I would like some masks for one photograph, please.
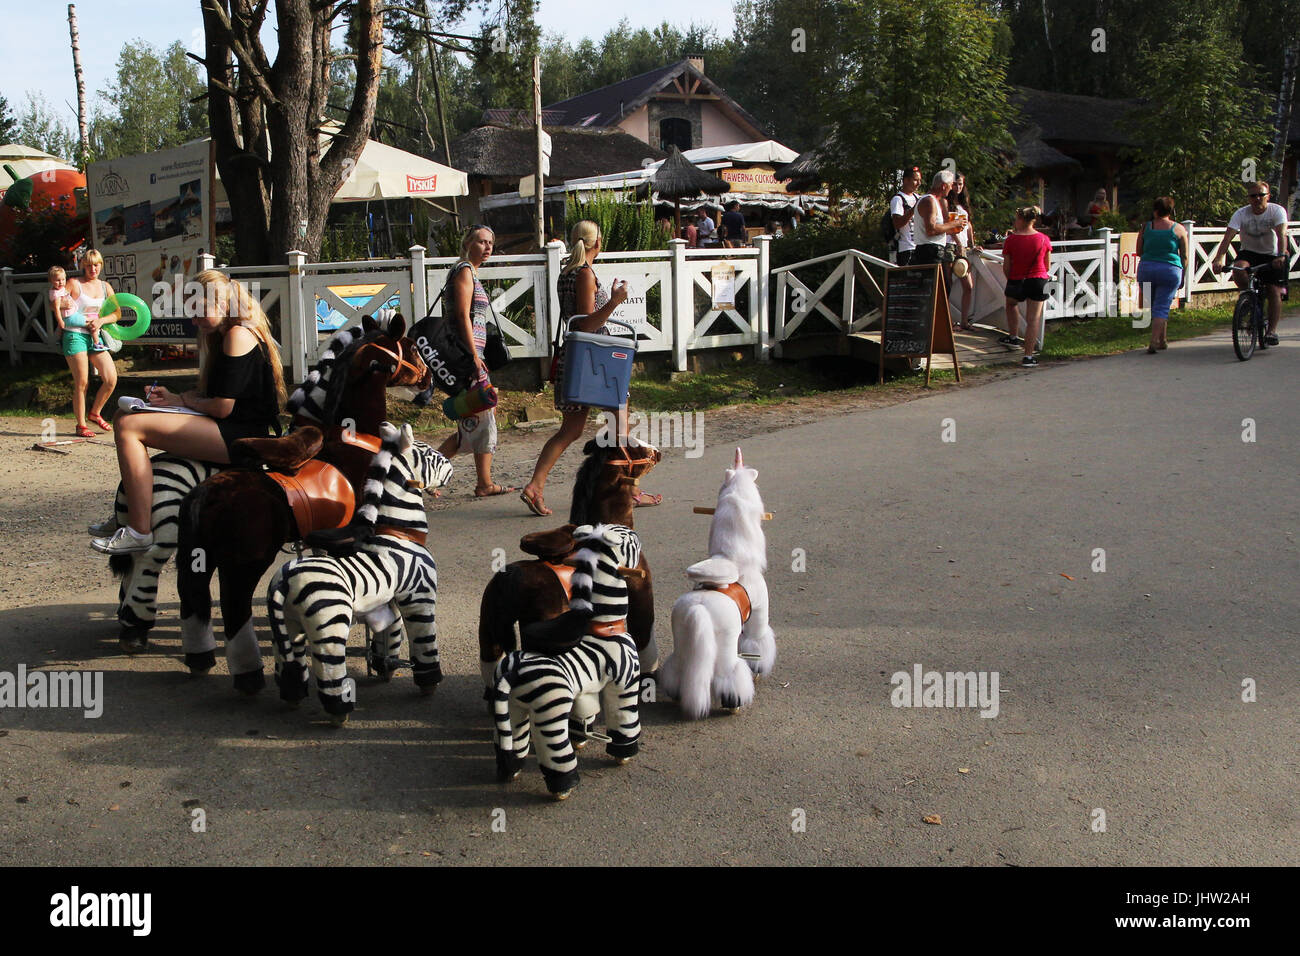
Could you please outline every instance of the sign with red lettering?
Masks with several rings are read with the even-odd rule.
[[[774,177],[772,166],[729,167],[715,171],[717,176],[730,184],[734,192],[786,193],[786,183],[777,181]]]
[[[437,176],[436,174],[425,177],[415,177],[406,173],[407,193],[419,193],[423,192],[430,193],[436,192],[436,184]]]

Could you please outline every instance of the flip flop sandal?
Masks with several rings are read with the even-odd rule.
[[[545,517],[554,513],[551,510],[546,508],[543,497],[537,494],[529,495],[526,489],[520,492],[520,498],[535,515]]]
[[[482,491],[476,490],[473,495],[477,498],[484,498],[502,495],[512,492],[519,489],[514,487],[502,486],[498,484],[494,484],[486,491]]]
[[[634,507],[652,507],[660,505],[663,500],[663,495],[643,492],[637,492],[634,499],[635,502]]]

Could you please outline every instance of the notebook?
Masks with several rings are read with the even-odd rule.
[[[183,406],[153,406],[141,399],[129,396],[124,396],[119,399],[119,408],[127,413],[146,412],[171,413],[204,416],[202,412]]]

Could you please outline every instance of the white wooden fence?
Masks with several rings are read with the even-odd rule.
[[[773,342],[778,344],[799,332],[859,332],[879,321],[884,271],[894,264],[852,249],[772,270],[775,288]],[[1053,242],[1051,276],[1044,312],[1045,320],[1119,314],[1119,234],[1102,228],[1094,239]],[[1191,221],[1183,223],[1192,238],[1182,294],[1184,308],[1193,293],[1230,292],[1236,289],[1229,275],[1213,272],[1211,259],[1224,233],[1223,227],[1196,227]],[[977,286],[976,319],[1002,309],[1000,254],[988,250],[981,255],[993,268],[976,270],[978,282],[991,286],[987,291]],[[1300,222],[1288,223],[1288,266],[1290,276],[1300,279]],[[826,271],[832,261],[836,263],[827,276]]]
[[[603,253],[595,268],[606,289],[614,278],[631,279],[634,293],[644,295],[645,319],[636,323],[640,353],[670,353],[673,368],[684,371],[690,351],[722,347],[753,349],[756,359],[767,360],[772,347],[797,334],[820,331],[859,332],[879,321],[884,272],[893,264],[853,249],[771,270],[769,237],[759,236],[756,248],[695,250],[674,239],[667,250]],[[324,342],[316,324],[316,302],[324,302],[352,322],[397,298],[402,312],[414,321],[428,313],[455,259],[425,257],[425,249],[415,245],[406,258],[308,264],[303,253],[291,252],[288,266],[222,267],[253,290],[267,313],[278,320],[284,354],[295,381],[302,378]],[[514,358],[546,358],[558,331],[558,285],[564,245],[553,241],[542,254],[494,257],[478,272],[490,294]],[[1118,314],[1119,235],[1103,228],[1096,238],[1054,243],[1045,319]],[[15,363],[22,352],[59,352],[57,325],[48,307],[46,274],[19,274],[0,268],[0,345]],[[1185,223],[1192,240],[1182,295],[1234,290],[1229,275],[1212,272],[1210,260],[1224,230]],[[987,268],[977,269],[976,318],[990,314],[1001,306],[999,254],[984,252]],[[732,309],[713,310],[711,269],[725,260],[735,267],[736,304]],[[1288,256],[1290,274],[1300,279],[1300,222],[1289,223]],[[340,287],[359,285],[378,287],[368,301],[355,306],[340,296]],[[200,268],[213,268],[212,256],[204,256]]]
[[[770,325],[768,284],[770,237],[758,237],[756,248],[687,250],[685,240],[672,240],[666,250],[603,253],[595,268],[605,289],[616,278],[631,279],[631,288],[644,297],[645,319],[635,321],[639,353],[670,353],[674,369],[685,370],[690,351],[720,347],[752,348],[757,357],[764,357]],[[415,245],[407,258],[309,264],[301,252],[290,252],[288,266],[221,267],[224,272],[246,284],[278,326],[285,363],[291,367],[294,380],[301,380],[328,337],[317,332],[317,302],[322,302],[352,322],[387,305],[395,297],[403,314],[413,321],[444,306],[438,297],[455,258],[426,258],[424,248]],[[546,358],[559,329],[557,282],[562,268],[563,243],[552,242],[542,254],[492,257],[478,272],[488,289],[513,358]],[[48,307],[46,274],[18,274],[2,269],[3,321],[0,325],[0,345],[15,363],[22,352],[59,352],[57,324]],[[723,261],[735,267],[736,300],[733,309],[713,310],[711,269]],[[346,286],[376,286],[366,303],[352,304],[339,293]],[[212,256],[202,256],[199,269],[215,268]]]

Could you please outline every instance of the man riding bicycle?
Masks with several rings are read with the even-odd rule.
[[[1250,267],[1268,265],[1257,274],[1268,290],[1269,311],[1268,330],[1263,344],[1273,346],[1279,345],[1277,331],[1281,314],[1283,297],[1287,288],[1287,211],[1280,205],[1269,202],[1269,185],[1263,182],[1255,182],[1247,186],[1248,204],[1235,212],[1212,259],[1213,268],[1221,273],[1227,269],[1222,260],[1232,239],[1240,233],[1241,247],[1234,265],[1240,268],[1233,273],[1233,280],[1240,289],[1247,289],[1249,277],[1244,270]]]

